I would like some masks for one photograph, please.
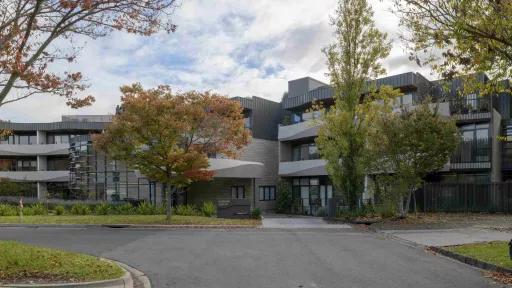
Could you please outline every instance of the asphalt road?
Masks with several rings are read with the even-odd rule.
[[[99,228],[77,229],[41,228],[0,228],[0,240],[13,240],[88,253],[121,261],[142,270],[150,277],[153,287],[293,287],[399,287],[431,288],[436,287],[498,287],[482,276],[481,271],[443,257],[433,255],[421,249],[411,247],[375,234],[360,232],[350,229],[295,230],[262,229],[229,231],[211,230],[146,230]]]

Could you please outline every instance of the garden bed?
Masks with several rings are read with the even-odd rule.
[[[255,219],[227,219],[211,217],[195,216],[190,216],[172,215],[171,221],[167,221],[165,215],[57,215],[35,215],[33,216],[0,216],[0,224],[82,224],[105,225],[123,224],[146,225],[210,225],[229,226],[233,225],[256,226],[261,225],[261,220]]]
[[[93,256],[53,249],[34,246],[11,241],[0,241],[0,284],[67,283],[85,282],[115,279],[123,276],[126,272],[116,264],[105,261]]]

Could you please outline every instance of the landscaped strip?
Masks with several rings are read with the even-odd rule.
[[[504,241],[493,241],[495,242],[477,243],[446,247],[446,249],[450,251],[464,256],[469,257],[488,263],[505,268],[512,269],[512,261],[509,256],[509,250],[508,243]]]
[[[175,215],[171,217],[171,222],[167,221],[165,215],[57,215],[39,215],[35,216],[26,216],[22,217],[16,216],[0,216],[0,224],[82,224],[105,225],[125,224],[144,225],[199,225],[203,226],[207,225],[224,226],[244,226],[253,227],[261,225],[261,220],[257,219],[227,219],[210,217],[194,216],[187,216]]]
[[[0,284],[28,283],[32,281],[39,284],[46,283],[69,283],[95,281],[114,279],[124,276],[125,271],[113,263],[105,261],[93,256],[59,250],[58,249],[44,248],[11,241],[0,241]]]

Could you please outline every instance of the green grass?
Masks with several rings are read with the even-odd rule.
[[[0,216],[0,223],[5,224],[148,224],[164,225],[168,224],[175,225],[247,225],[254,226],[262,224],[260,220],[250,219],[226,219],[206,217],[196,216],[185,216],[173,215],[170,222],[166,222],[166,215],[80,215],[62,215],[58,216],[54,215],[42,215],[38,216],[24,216],[22,220],[19,216]]]
[[[508,242],[497,241],[496,242],[478,243],[447,247],[447,250],[466,256],[474,258],[488,263],[507,268],[512,268],[512,261],[509,257]]]
[[[28,283],[28,281],[36,281],[40,283],[57,282],[75,282],[104,280],[117,278],[122,276],[124,272],[120,267],[115,264],[108,262],[99,260],[97,257],[55,249],[45,248],[23,244],[12,241],[0,241],[0,283]]]

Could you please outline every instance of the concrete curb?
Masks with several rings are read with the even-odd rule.
[[[117,261],[113,261],[123,268],[129,272],[132,276],[133,279],[134,277],[134,282],[138,282],[141,283],[143,288],[151,288],[151,284],[149,279],[142,271],[138,270],[135,268],[123,263]]]
[[[485,270],[510,274],[512,275],[512,269],[505,268],[473,258],[461,255],[447,250],[440,247],[430,246],[432,247],[427,247],[431,250],[442,255],[472,266]]]
[[[150,225],[128,224],[0,224],[0,228],[66,228],[75,229],[98,228],[109,228],[118,229],[122,228],[137,229],[250,229],[261,228],[261,225],[162,225]]]
[[[48,284],[8,284],[0,287],[47,287],[70,288],[76,287],[83,288],[134,288],[134,281],[132,277],[132,273],[127,269],[126,270],[127,265],[114,261],[107,259],[101,259],[104,261],[112,262],[121,265],[119,265],[125,272],[122,277],[116,279],[97,281],[74,283]],[[143,286],[146,287],[152,287],[150,286]]]

